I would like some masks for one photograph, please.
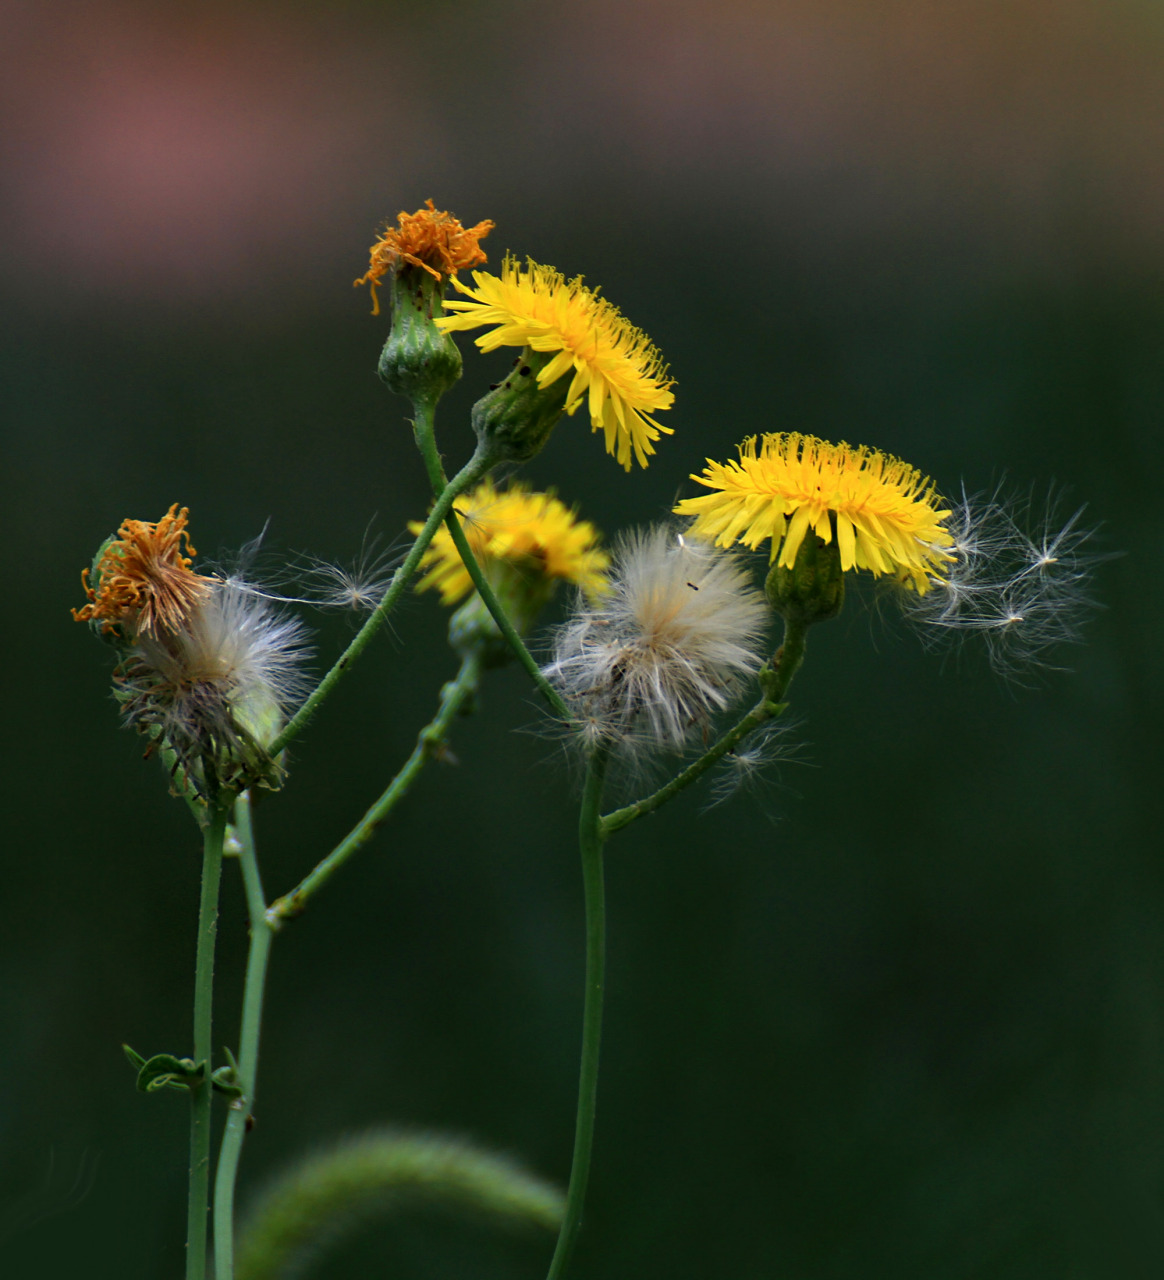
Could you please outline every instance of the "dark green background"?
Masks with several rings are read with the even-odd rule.
[[[578,415],[526,471],[610,532],[663,515],[695,469],[755,430],[799,429],[899,452],[947,488],[1064,485],[1097,528],[1099,612],[1033,689],[1002,684],[973,650],[944,661],[862,597],[816,634],[793,696],[800,756],[765,789],[710,811],[694,793],[617,839],[609,851],[610,979],[596,1158],[578,1276],[818,1280],[1158,1276],[1164,1263],[1164,893],[1160,865],[1159,701],[1164,205],[1159,169],[1164,19],[1146,3],[516,4],[487,5],[15,5],[5,82],[4,277],[6,824],[0,984],[0,1256],[12,1276],[174,1277],[182,1267],[186,1114],[181,1098],[137,1095],[118,1046],[187,1052],[199,852],[197,834],[138,741],[117,727],[105,650],[68,618],[82,566],[117,522],[188,503],[200,552],[236,547],[268,524],[268,550],[351,558],[371,518],[389,541],[425,509],[426,489],[403,413],[374,377],[385,325],[351,289],[376,223],[431,196],[467,220],[494,217],[493,261],[507,248],[588,276],[660,345],[678,382],[673,428],[647,473],[622,474]],[[480,714],[456,729],[457,766],[431,770],[374,844],[274,946],[256,1130],[244,1154],[242,1197],[305,1148],[384,1122],[467,1134],[563,1181],[569,1166],[581,993],[581,891],[573,838],[577,781],[518,672],[491,675]],[[410,598],[297,747],[288,787],[257,812],[267,889],[281,893],[347,830],[404,756],[453,666],[438,605]],[[313,1275],[541,1276],[550,1242],[411,1216],[364,1234]],[[234,1040],[246,929],[239,887],[228,874],[220,934],[218,1041]],[[467,408],[506,365],[465,344],[467,376],[441,409],[441,441],[451,464],[468,455]],[[351,632],[329,620],[316,635],[321,668]]]

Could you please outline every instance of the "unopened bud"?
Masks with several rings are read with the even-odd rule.
[[[523,462],[531,458],[541,451],[564,410],[571,379],[564,375],[543,388],[538,386],[538,374],[554,357],[556,353],[539,353],[526,347],[504,381],[493,388],[472,407],[472,424],[482,447],[497,461]]]
[[[441,317],[445,280],[420,267],[402,263],[392,275],[390,285],[392,320],[390,332],[381,354],[378,367],[379,376],[392,391],[409,398],[424,397],[436,401],[461,377],[462,358],[453,340],[435,326],[434,320]]]

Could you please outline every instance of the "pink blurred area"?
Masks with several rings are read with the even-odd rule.
[[[406,186],[420,137],[432,137],[425,94],[409,86],[399,47],[385,40],[372,48],[351,25],[319,23],[302,14],[266,15],[246,9],[202,13],[186,6],[133,8],[99,4],[11,6],[5,18],[5,201],[10,271],[44,289],[193,302],[311,273],[334,223],[373,186]]]
[[[392,4],[210,6],[27,2],[3,7],[3,221],[7,277],[19,293],[189,304],[265,294],[293,298],[305,282],[363,268],[351,238],[367,244],[375,222],[431,196],[468,218],[494,216],[507,197],[543,202],[547,218],[624,198],[649,223],[652,202],[682,205],[702,251],[744,264],[762,248],[766,225],[789,219],[810,245],[869,233],[997,239],[1016,258],[1073,252],[1160,264],[1164,246],[1164,9],[1120,0],[819,0],[593,0],[587,4],[441,3],[411,11]]]

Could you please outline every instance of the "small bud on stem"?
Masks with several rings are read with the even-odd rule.
[[[379,360],[378,373],[392,392],[411,398],[439,399],[461,377],[462,359],[455,343],[432,323],[442,315],[444,279],[418,267],[403,265],[394,272],[390,284],[392,316],[391,329]]]

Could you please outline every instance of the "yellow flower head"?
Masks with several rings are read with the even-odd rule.
[[[550,583],[560,579],[577,585],[592,599],[607,590],[605,574],[610,557],[596,546],[599,534],[592,524],[575,519],[574,513],[550,493],[530,492],[519,484],[499,492],[488,480],[458,500],[456,508],[469,544],[485,571],[498,561],[535,572]],[[418,590],[437,588],[445,605],[452,605],[470,594],[474,586],[446,526],[441,526],[420,562],[428,571],[418,584]],[[413,533],[419,533],[423,525],[415,521],[408,526]]]
[[[90,603],[71,611],[75,621],[101,621],[103,631],[110,632],[120,623],[130,623],[135,635],[157,636],[159,627],[171,633],[178,632],[193,609],[205,599],[214,581],[193,572],[190,567],[195,550],[186,533],[188,509],[173,505],[157,523],[126,519],[119,528],[117,538],[107,543],[96,565],[97,587],[91,586],[88,569],[82,571],[82,582]]]
[[[397,269],[402,261],[423,269],[439,281],[444,276],[454,276],[458,270],[467,269],[484,263],[488,258],[478,244],[496,225],[487,219],[468,229],[451,213],[436,210],[431,198],[425,208],[410,214],[401,211],[398,216],[399,228],[386,227],[370,250],[370,267],[364,276],[354,281],[354,285],[369,284],[373,298],[373,314],[380,314],[376,288],[384,275]]]
[[[537,374],[538,387],[544,387],[573,372],[564,412],[572,415],[586,398],[593,429],[604,430],[606,449],[629,471],[632,453],[643,468],[661,432],[670,434],[672,429],[659,425],[650,414],[672,407],[674,396],[661,355],[642,331],[632,326],[614,305],[583,284],[581,276],[569,281],[553,268],[529,261],[525,267],[507,256],[500,277],[474,271],[475,289],[454,280],[454,287],[469,300],[448,300],[444,309],[463,313],[443,316],[434,323],[444,331],[473,329],[485,325],[498,326],[474,341],[485,352],[504,346],[528,347],[539,353],[557,353]]]
[[[797,433],[776,433],[747,439],[739,446],[740,460],[722,464],[709,460],[702,475],[690,477],[715,492],[680,502],[673,510],[696,518],[691,532],[725,547],[738,542],[752,549],[771,538],[771,559],[790,569],[809,529],[827,543],[836,535],[842,569],[867,569],[875,575],[894,574],[924,595],[932,575],[940,579],[953,556],[946,550],[954,541],[944,522],[950,517],[929,479],[903,461],[866,446],[832,443]]]

